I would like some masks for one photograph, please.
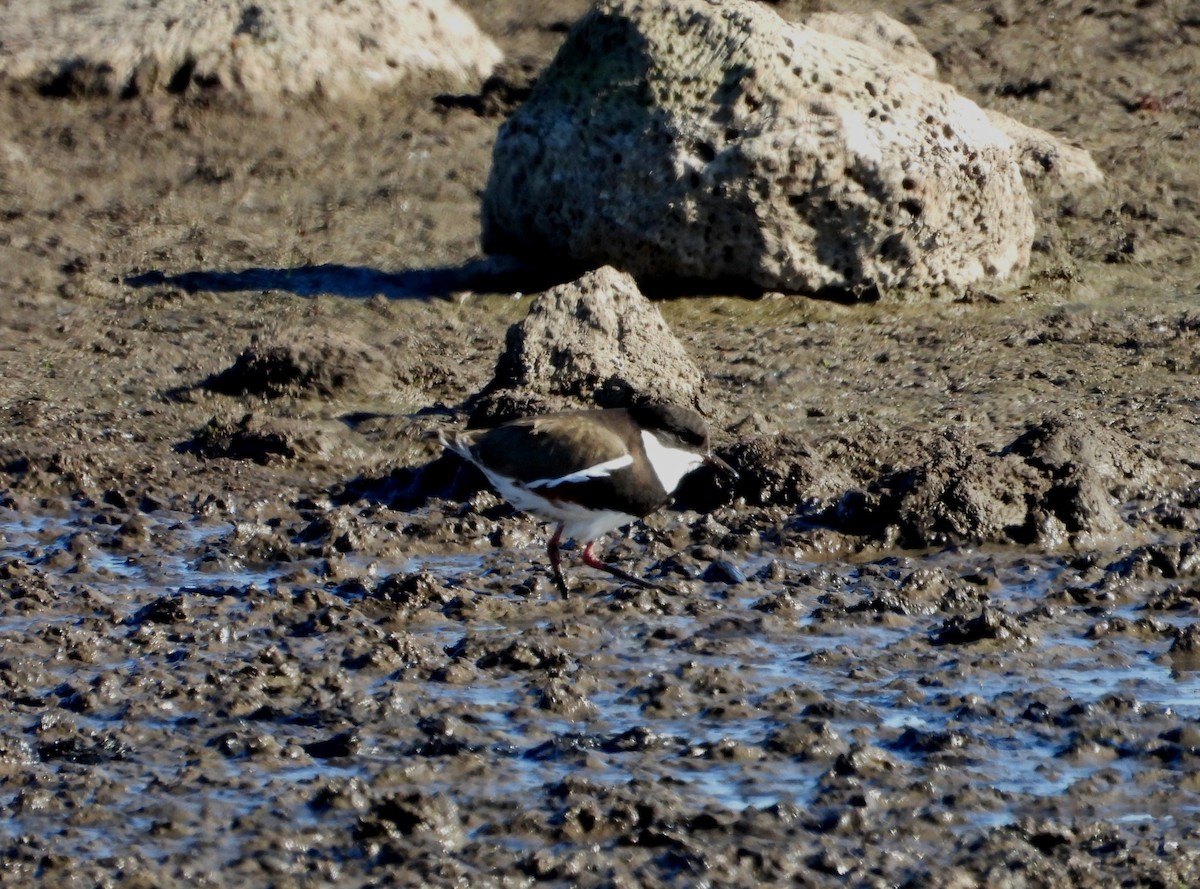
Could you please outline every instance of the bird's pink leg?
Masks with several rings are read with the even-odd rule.
[[[590,541],[586,544],[583,554],[583,560],[589,566],[606,572],[620,579],[646,589],[654,590],[670,594],[672,590],[637,577],[599,559],[593,552],[594,541]]]

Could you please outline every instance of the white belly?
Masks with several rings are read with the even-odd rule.
[[[634,521],[636,516],[613,510],[589,510],[569,501],[551,501],[507,479],[495,475],[484,469],[485,474],[495,489],[506,501],[522,511],[544,520],[563,524],[565,537],[587,542]]]

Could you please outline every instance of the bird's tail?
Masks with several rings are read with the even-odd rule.
[[[455,432],[447,433],[443,430],[431,430],[422,437],[430,439],[436,439],[444,449],[451,451],[467,462],[475,462],[470,449],[473,442],[468,435]]]

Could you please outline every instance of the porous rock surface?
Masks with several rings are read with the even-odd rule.
[[[835,36],[865,44],[875,50],[881,58],[890,63],[902,65],[925,77],[935,78],[937,74],[937,61],[921,44],[911,29],[882,12],[874,11],[869,13],[837,12],[814,12],[803,21],[807,27]]]
[[[452,0],[209,0],[108,0],[83,4],[66,0],[6,5],[0,55],[0,74],[19,82],[30,82],[48,93],[126,95],[216,86],[261,103],[288,96],[320,94],[330,98],[349,98],[396,84],[417,73],[435,73],[458,83],[483,79],[502,58],[499,49]]]
[[[641,278],[698,279],[787,292],[859,292],[890,288],[959,287],[990,277],[1003,278],[1027,265],[1034,227],[1030,199],[1021,175],[1021,149],[981,109],[948,86],[917,73],[930,67],[908,48],[902,65],[884,59],[880,45],[906,46],[901,35],[879,37],[879,27],[870,45],[783,20],[766,5],[742,0],[606,0],[579,21],[528,99],[500,131],[483,205],[483,240],[488,252],[534,253],[618,266]]]
[[[999,112],[987,111],[989,120],[1013,141],[1022,176],[1027,185],[1068,191],[1077,190],[1102,183],[1105,178],[1088,151],[1069,144],[1047,132],[1024,124]]]
[[[1099,184],[1104,178],[1089,152],[1068,143],[1048,132],[1027,125],[995,110],[985,109],[990,122],[1012,140],[1025,183],[1071,190]],[[828,34],[862,43],[887,63],[900,65],[926,78],[937,79],[938,62],[920,43],[910,28],[880,11],[864,13],[844,12],[814,12],[803,21],[805,26]]]
[[[505,351],[498,360],[495,376],[478,398],[472,423],[494,422],[516,414],[593,405],[604,407],[659,401],[699,407],[704,378],[653,304],[640,291],[631,276],[605,266],[571,282],[549,289],[532,303],[526,318],[508,329]]]

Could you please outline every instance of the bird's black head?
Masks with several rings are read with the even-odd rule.
[[[677,440],[681,448],[703,454],[709,450],[709,432],[706,422],[696,411],[683,407],[666,403],[645,405],[629,408],[630,414],[640,427],[651,432]]]

